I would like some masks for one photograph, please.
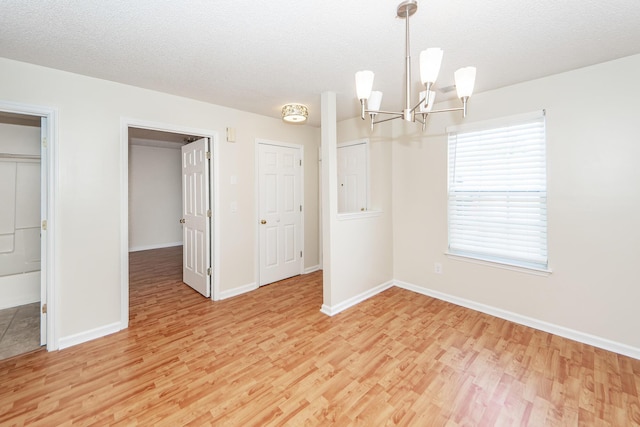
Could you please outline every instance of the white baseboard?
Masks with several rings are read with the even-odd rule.
[[[321,269],[320,265],[314,265],[316,266],[309,267],[304,270],[304,274],[309,274],[319,270],[321,270]]]
[[[399,281],[394,281],[395,286],[411,291],[428,296],[500,318],[579,342],[627,356],[640,360],[640,348],[637,348],[579,331],[546,322],[501,309],[454,296],[408,283]]]
[[[86,342],[112,334],[118,332],[123,329],[120,322],[116,322],[111,324],[69,336],[60,338],[58,349],[60,350]]]
[[[23,273],[5,276],[0,277],[0,309],[15,307],[40,301],[41,295],[41,286],[40,271]]]
[[[183,242],[181,240],[180,242],[164,243],[157,244],[151,245],[147,245],[131,247],[129,248],[129,252],[134,252],[148,250],[165,248],[178,246],[182,246]]]
[[[394,285],[394,281],[388,281],[362,293],[351,298],[334,306],[330,306],[323,304],[320,311],[324,314],[331,316],[335,315],[357,304],[390,288]]]
[[[249,292],[258,289],[258,285],[254,282],[249,284],[234,288],[228,290],[224,290],[220,292],[220,296],[219,300],[223,300]]]

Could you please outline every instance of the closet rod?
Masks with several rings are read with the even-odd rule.
[[[32,160],[40,160],[42,156],[38,155],[16,154],[6,153],[1,153],[0,151],[0,159],[11,159]]]

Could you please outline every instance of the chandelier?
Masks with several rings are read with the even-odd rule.
[[[356,82],[356,92],[361,104],[361,118],[365,120],[365,113],[369,114],[371,121],[371,131],[375,124],[400,118],[408,122],[420,122],[425,130],[427,114],[432,113],[454,111],[462,111],[465,118],[467,111],[467,102],[473,91],[476,71],[475,67],[466,67],[458,69],[454,74],[455,84],[458,96],[462,102],[462,107],[436,110],[432,110],[436,92],[432,89],[439,72],[443,54],[442,48],[430,48],[420,52],[420,69],[421,81],[426,90],[419,92],[419,101],[412,107],[410,90],[411,74],[410,39],[409,34],[409,18],[417,11],[417,0],[405,0],[397,8],[397,16],[406,20],[405,73],[405,107],[401,112],[386,111],[380,110],[382,96],[382,92],[372,91],[374,76],[374,72],[366,70],[357,72],[355,76]],[[392,115],[392,117],[376,120],[378,114]]]

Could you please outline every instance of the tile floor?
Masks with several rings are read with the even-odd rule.
[[[38,349],[40,346],[40,302],[0,310],[0,360]]]

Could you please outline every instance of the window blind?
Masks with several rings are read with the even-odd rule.
[[[461,128],[449,133],[448,225],[449,253],[521,266],[539,268],[547,268],[547,200],[545,138],[545,124],[544,111],[527,117],[505,119],[502,125],[492,122],[489,127],[474,125],[468,132]]]

